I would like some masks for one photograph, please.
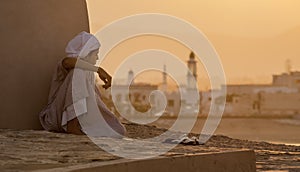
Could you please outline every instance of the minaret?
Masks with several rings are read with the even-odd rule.
[[[162,91],[167,91],[167,75],[166,66],[164,63],[163,70],[163,74],[162,72],[163,76],[162,89]]]
[[[187,65],[189,70],[187,74],[187,86],[188,88],[192,88],[196,83],[193,83],[193,79],[195,81],[197,81],[197,68],[196,63],[197,63],[195,59],[195,54],[192,52],[191,51],[189,58],[188,62],[187,60]]]
[[[134,72],[131,70],[129,70],[128,75],[127,85],[134,84]]]
[[[292,65],[291,64],[291,60],[289,59],[287,59],[285,63],[286,73],[290,75],[291,73]]]

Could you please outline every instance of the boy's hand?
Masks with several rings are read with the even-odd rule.
[[[105,70],[100,67],[99,67],[97,72],[100,78],[100,79],[106,84],[102,86],[103,88],[108,89],[110,86],[111,88],[111,82],[112,78]]]

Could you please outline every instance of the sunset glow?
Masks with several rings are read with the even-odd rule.
[[[185,20],[189,22],[205,33],[208,38],[215,47],[220,56],[229,83],[270,83],[273,74],[279,74],[285,72],[285,63],[288,58],[291,62],[292,70],[300,70],[300,49],[298,48],[300,39],[300,1],[294,0],[283,1],[283,0],[254,0],[206,1],[192,0],[186,1],[180,0],[172,1],[168,0],[164,1],[130,0],[119,1],[115,0],[111,1],[91,0],[87,0],[89,10],[91,31],[94,33],[102,27],[117,19],[131,15],[142,13],[162,13],[171,15]],[[112,73],[115,67],[121,62],[114,59],[122,59],[140,49],[145,48],[159,48],[163,49],[167,47],[168,51],[176,51],[176,54],[183,59],[187,60],[189,52],[185,47],[177,47],[169,41],[163,41],[159,38],[149,38],[145,39],[137,39],[133,41],[124,42],[126,45],[119,45],[125,48],[110,55],[109,63],[102,64]],[[200,71],[199,76],[206,75]],[[171,46],[175,46],[173,50]]]

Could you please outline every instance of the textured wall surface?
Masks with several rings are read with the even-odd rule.
[[[0,0],[0,15],[1,19],[0,36],[1,40],[0,45],[1,66],[0,79],[0,128],[31,129],[41,129],[38,119],[38,112],[46,105],[52,74],[55,66],[58,60],[65,56],[64,50],[68,41],[78,33],[84,30],[89,32],[89,27],[87,7],[85,0],[23,0],[19,1],[13,0]]]

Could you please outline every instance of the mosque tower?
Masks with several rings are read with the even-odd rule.
[[[290,59],[287,59],[285,63],[286,73],[290,75],[291,73],[292,66],[291,61]]]
[[[192,82],[195,81],[197,82],[197,67],[196,65],[197,63],[195,59],[195,55],[194,52],[191,52],[189,58],[188,62],[187,60],[187,64],[189,71],[187,73],[187,86],[188,88],[192,88],[196,86],[194,85],[197,84]]]
[[[134,72],[131,70],[129,70],[128,75],[127,85],[134,84]]]
[[[163,74],[162,72],[163,78],[162,87],[162,91],[167,91],[167,75],[166,66],[164,63],[163,70]]]

